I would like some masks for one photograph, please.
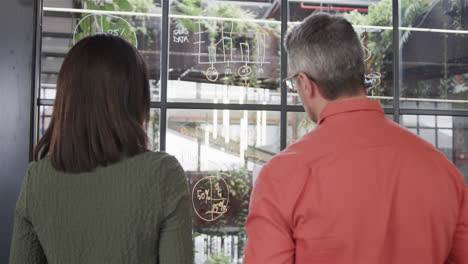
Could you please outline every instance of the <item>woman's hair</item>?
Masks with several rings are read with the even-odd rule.
[[[149,117],[150,100],[149,77],[147,66],[143,58],[136,48],[123,38],[107,34],[100,34],[85,38],[76,44],[66,56],[58,75],[56,96],[51,120],[49,126],[35,148],[34,157],[36,161],[45,157],[49,154],[53,167],[57,170],[76,173],[90,171],[100,165],[105,166],[119,161],[123,155],[130,156],[147,151],[147,136],[144,128],[147,124]]]

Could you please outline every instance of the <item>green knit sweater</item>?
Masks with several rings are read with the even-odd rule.
[[[193,253],[191,207],[189,191],[183,170],[175,158],[165,153],[146,152],[105,167],[98,167],[93,172],[74,174],[56,171],[48,158],[30,164],[17,202],[10,260],[10,264],[42,263],[55,264],[115,264],[124,263],[147,264],[145,263],[176,264],[193,263]]]

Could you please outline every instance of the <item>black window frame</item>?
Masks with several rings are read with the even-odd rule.
[[[281,82],[281,104],[234,104],[210,103],[168,102],[167,98],[168,82],[169,48],[169,12],[170,0],[161,0],[162,10],[161,60],[160,62],[161,70],[161,84],[160,101],[155,101],[151,102],[151,108],[159,110],[160,115],[159,150],[166,151],[167,111],[171,109],[222,110],[255,110],[275,111],[280,112],[280,150],[287,148],[287,114],[291,112],[304,112],[302,105],[288,105],[287,98],[287,88],[283,82]],[[468,110],[446,109],[424,109],[400,108],[400,88],[401,84],[400,75],[401,67],[400,63],[401,59],[401,51],[399,45],[393,45],[393,107],[384,107],[384,111],[386,115],[393,115],[393,122],[400,123],[401,115],[418,115],[453,116],[468,117]],[[35,146],[39,138],[39,121],[40,107],[45,106],[53,106],[54,100],[48,99],[43,99],[39,98],[41,63],[43,0],[39,0],[37,12],[37,23],[35,43],[35,64],[33,101],[34,121],[34,130],[31,134],[31,150]],[[400,39],[399,20],[400,13],[399,6],[399,0],[392,0],[392,17],[393,43],[399,43]],[[281,24],[281,42],[282,44],[288,28],[289,16],[289,0],[281,0],[280,12]],[[281,79],[287,78],[287,55],[283,45],[281,45],[280,70]]]

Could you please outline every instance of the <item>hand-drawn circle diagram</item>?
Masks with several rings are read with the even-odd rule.
[[[252,72],[252,68],[250,66],[246,65],[242,66],[238,69],[238,75],[242,77],[246,77],[250,75]]]
[[[73,44],[75,44],[82,39],[89,36],[99,34],[111,34],[123,37],[131,43],[136,47],[138,47],[138,43],[136,33],[134,28],[129,22],[122,18],[114,15],[109,15],[89,14],[81,19],[77,24],[74,30],[73,37]]]
[[[229,201],[229,188],[225,180],[218,176],[208,176],[199,180],[194,186],[192,192],[192,197],[193,207],[196,214],[203,220],[209,222],[214,221],[221,217],[229,209],[227,208]]]
[[[213,82],[217,81],[218,77],[219,77],[219,73],[215,67],[213,66],[212,66],[208,68],[205,73],[206,77],[208,80]]]

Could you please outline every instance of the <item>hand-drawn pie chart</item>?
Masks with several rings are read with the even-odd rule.
[[[210,222],[219,219],[222,215],[226,213],[228,209],[229,197],[229,188],[225,180],[218,176],[207,176],[198,181],[194,186],[192,192],[192,197],[193,207],[196,214],[203,220]]]
[[[76,26],[73,35],[73,44],[88,36],[99,34],[111,34],[120,36],[126,39],[136,47],[138,47],[137,36],[134,28],[129,22],[122,18],[114,15],[109,15],[89,14],[81,19]]]

